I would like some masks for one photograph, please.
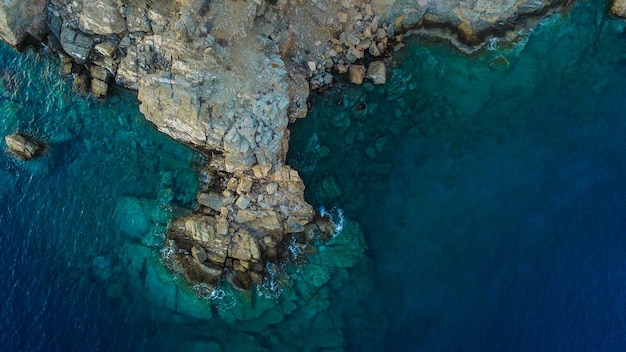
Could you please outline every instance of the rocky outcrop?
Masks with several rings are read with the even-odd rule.
[[[45,5],[46,7],[47,0],[0,0],[0,39],[13,46],[17,46],[25,40],[29,36],[41,40],[47,31]]]
[[[308,2],[289,0],[268,1],[148,0],[29,0],[0,2],[0,37],[15,46],[29,36],[41,38],[47,30],[49,47],[59,49],[65,73],[73,74],[76,91],[90,91],[94,97],[105,97],[111,82],[138,91],[141,112],[162,132],[210,157],[211,161],[205,169],[206,182],[198,195],[199,209],[188,217],[172,221],[167,234],[167,245],[176,248],[172,266],[181,269],[192,280],[213,285],[224,278],[245,289],[262,281],[268,264],[294,259],[314,242],[329,235],[323,224],[315,225],[315,212],[304,199],[304,185],[298,173],[285,164],[289,135],[288,122],[306,116],[308,91],[333,84],[334,75],[349,73],[349,81],[358,84],[370,79],[374,84],[385,84],[390,54],[407,31],[425,31],[450,39],[455,43],[479,47],[484,40],[518,31],[520,19],[541,16],[562,1],[512,0],[482,1],[436,0],[315,0]]]
[[[232,174],[224,172],[223,158],[215,156],[206,170],[213,175],[210,183],[198,194],[199,212],[188,217],[173,221],[167,233],[167,238],[174,247],[183,249],[193,255],[179,255],[178,260],[182,262],[186,272],[191,272],[192,278],[200,282],[217,283],[225,272],[228,280],[232,280],[237,286],[247,289],[253,284],[261,284],[267,263],[281,263],[293,257],[289,246],[307,247],[307,243],[315,240],[315,231],[320,231],[318,227],[310,224],[313,217],[313,208],[303,200],[304,187],[298,173],[286,165],[271,169],[255,166],[252,171],[239,171]]]
[[[45,149],[45,144],[41,142],[30,136],[20,133],[16,133],[9,135],[5,136],[5,141],[7,145],[7,153],[13,155],[22,160],[30,160],[42,154]]]

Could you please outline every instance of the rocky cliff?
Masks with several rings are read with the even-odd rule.
[[[206,181],[197,197],[199,208],[193,215],[172,221],[167,234],[167,245],[176,249],[173,266],[184,271],[191,280],[214,285],[224,277],[243,289],[262,281],[268,263],[282,262],[306,250],[307,246],[330,235],[323,222],[315,222],[315,211],[304,199],[304,185],[298,173],[285,164],[289,135],[288,122],[306,116],[309,89],[332,84],[334,75],[348,73],[350,82],[358,83],[370,78],[376,85],[386,82],[386,64],[392,43],[401,40],[404,32],[417,31],[432,33],[467,49],[479,47],[486,39],[519,32],[528,18],[539,18],[564,2],[537,0],[340,0],[268,0],[72,0],[5,0],[0,3],[0,38],[15,47],[28,38],[44,41],[61,54],[64,72],[74,75],[77,89],[90,89],[95,97],[104,97],[111,83],[137,91],[142,113],[162,132],[210,157],[211,161],[205,168]]]

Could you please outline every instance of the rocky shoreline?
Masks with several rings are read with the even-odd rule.
[[[569,1],[499,1],[421,0],[417,1],[361,0],[263,1],[153,0],[34,0],[0,3],[0,38],[16,48],[31,39],[44,43],[60,55],[64,73],[73,75],[75,89],[104,98],[111,84],[137,91],[141,113],[162,132],[210,157],[211,161],[205,168],[205,182],[197,197],[199,208],[191,216],[171,221],[165,243],[174,250],[171,266],[180,270],[192,281],[214,286],[222,279],[230,280],[236,287],[246,289],[265,280],[267,263],[282,263],[331,236],[332,228],[304,199],[304,184],[297,171],[285,164],[289,138],[288,123],[306,115],[309,91],[333,84],[334,76],[347,74],[351,83],[360,84],[367,78],[375,84],[384,84],[390,56],[408,32],[428,33],[448,40],[464,51],[475,50],[494,37],[512,40],[535,21],[567,5]]]

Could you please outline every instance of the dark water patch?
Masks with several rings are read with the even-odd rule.
[[[525,43],[510,51],[499,51],[497,42],[492,43],[493,50],[469,59],[441,45],[424,46],[415,41],[395,58],[400,64],[390,70],[390,82],[382,87],[351,87],[331,103],[316,102],[312,115],[294,127],[289,161],[302,172],[311,203],[337,205],[362,225],[375,268],[375,287],[371,320],[388,320],[384,345],[388,350],[499,350],[611,350],[624,349],[623,319],[615,308],[624,305],[622,285],[614,281],[625,274],[620,255],[624,245],[624,197],[625,153],[624,92],[623,23],[605,16],[603,6],[582,1],[567,17],[548,20]],[[504,67],[493,67],[493,57],[505,57],[509,64]],[[359,104],[367,104],[366,110],[353,109]]]

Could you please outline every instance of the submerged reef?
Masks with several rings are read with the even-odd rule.
[[[198,207],[191,215],[171,221],[166,234],[166,263],[209,292],[224,279],[245,290],[270,284],[277,268],[290,261],[303,263],[307,256],[333,237],[332,221],[316,212],[304,198],[304,184],[298,172],[285,164],[289,138],[288,123],[306,115],[309,90],[332,86],[336,75],[348,74],[349,82],[360,84],[367,78],[375,84],[384,84],[391,53],[399,47],[405,33],[426,34],[444,38],[465,51],[474,51],[496,36],[513,40],[545,15],[566,5],[567,1],[503,0],[496,1],[424,0],[415,1],[361,0],[266,1],[149,0],[27,0],[0,2],[0,39],[18,48],[32,40],[41,42],[60,55],[62,72],[73,75],[76,90],[104,99],[111,83],[137,92],[141,111],[160,131],[206,155],[210,161],[202,167],[203,184],[197,195]],[[305,264],[302,275],[314,275],[310,264]]]

